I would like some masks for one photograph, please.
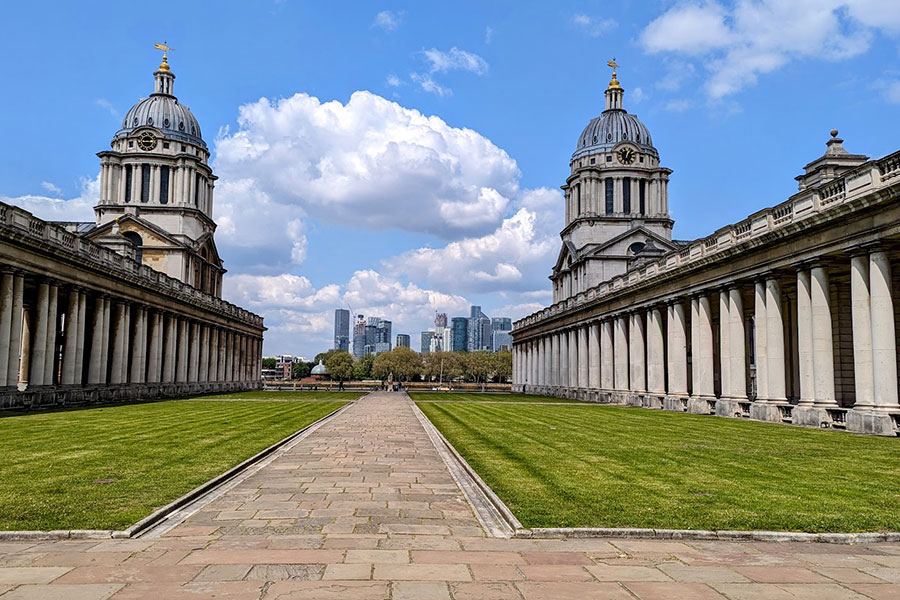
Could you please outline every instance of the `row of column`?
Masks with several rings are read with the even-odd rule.
[[[166,203],[195,206],[209,215],[212,209],[211,202],[213,191],[213,182],[197,170],[185,165],[167,165],[159,163],[138,163],[118,164],[106,161],[101,163],[101,196],[104,203],[129,203],[140,204],[143,185],[143,165],[148,164],[150,176],[148,202],[160,204],[162,184],[161,167],[169,167],[169,180],[165,195]],[[126,169],[129,165],[131,169],[131,198],[126,198]]]
[[[747,401],[751,370],[747,336],[752,334],[755,375],[755,403],[787,404],[787,361],[781,275],[770,273],[753,282],[752,322],[745,313],[741,283],[735,283],[712,293],[703,292],[660,305],[605,317],[517,344],[514,349],[514,382],[525,385],[603,390],[715,399],[714,379],[719,372],[720,398]],[[855,251],[850,257],[850,275],[855,401],[854,409],[898,411],[897,342],[891,286],[891,267],[888,253],[882,248]],[[796,269],[797,295],[796,353],[799,375],[799,407],[836,408],[833,307],[828,271],[823,263],[810,262]],[[715,347],[713,303],[718,300],[718,353]]]
[[[6,270],[0,276],[0,387],[14,388],[61,385],[107,385],[180,382],[188,383],[256,381],[261,377],[262,338],[96,293],[74,286],[64,286],[53,280],[33,278],[34,292],[26,303],[26,274]]]

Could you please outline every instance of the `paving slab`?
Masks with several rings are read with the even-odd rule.
[[[0,600],[102,600],[215,598],[229,600],[398,600],[404,598],[452,600],[679,600],[892,600],[900,598],[900,543],[859,545],[626,539],[507,539],[488,537],[416,415],[406,394],[373,393],[360,400],[250,476],[226,491],[161,537],[126,540],[79,540],[0,542]]]

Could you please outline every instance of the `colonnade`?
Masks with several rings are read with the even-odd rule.
[[[898,398],[897,340],[890,257],[886,247],[873,246],[850,251],[849,256],[802,263],[793,269],[762,273],[753,280],[738,280],[678,297],[667,296],[618,311],[588,316],[566,326],[516,342],[514,346],[514,389],[554,395],[824,427],[845,427],[851,430],[894,435],[900,425],[900,402]],[[849,303],[840,299],[849,286]]]
[[[63,388],[98,388],[124,386],[142,393],[150,385],[161,395],[163,386],[179,392],[251,387],[260,380],[262,344],[261,336],[182,314],[32,274],[9,269],[0,272],[0,390],[7,394]]]

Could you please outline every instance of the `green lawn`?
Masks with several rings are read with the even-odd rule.
[[[410,391],[409,395],[413,401],[422,401],[487,402],[518,402],[565,403],[577,403],[581,401],[526,394],[508,393],[446,392],[414,392]]]
[[[312,400],[355,400],[366,393],[362,391],[318,391],[269,390],[258,390],[256,391],[249,391],[210,395],[206,396],[192,397],[191,400],[202,399],[233,399],[256,400],[297,400],[301,401]]]
[[[820,532],[900,530],[900,439],[863,436],[728,419],[613,406],[558,406],[420,402],[419,407],[527,527],[641,527],[701,529],[760,529]]]
[[[194,402],[170,401],[1,416],[0,422],[0,530],[105,529],[123,529],[195,487],[342,406],[346,402]]]

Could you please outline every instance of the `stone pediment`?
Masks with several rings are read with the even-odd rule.
[[[556,262],[553,268],[553,273],[555,274],[567,270],[570,264],[576,262],[580,259],[579,252],[571,242],[567,240],[564,240],[562,245]]]
[[[185,245],[161,228],[139,217],[131,215],[125,215],[93,229],[85,235],[88,239],[95,240],[110,234],[117,224],[119,233],[134,232],[141,236],[144,246],[164,246],[185,249]]]
[[[674,250],[677,246],[674,242],[662,236],[643,226],[639,226],[629,230],[601,244],[591,246],[583,249],[582,254],[585,258],[589,258],[612,254],[619,255],[624,255],[628,254],[627,250],[633,243],[638,242],[644,243],[650,239],[656,247],[666,251]]]

